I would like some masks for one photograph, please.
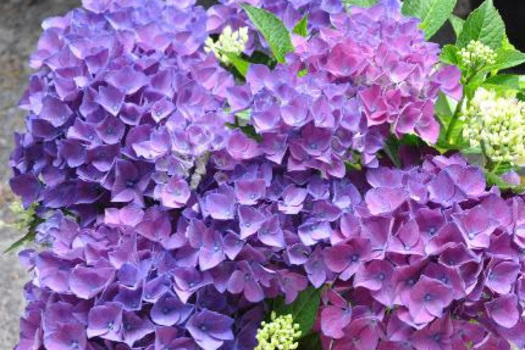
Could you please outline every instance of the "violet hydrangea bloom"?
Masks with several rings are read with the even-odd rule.
[[[84,8],[76,9],[64,16],[48,19],[43,24],[44,32],[31,59],[31,67],[37,70],[31,77],[29,86],[20,106],[28,112],[26,133],[16,136],[16,148],[10,160],[16,176],[10,181],[14,191],[22,197],[26,206],[34,202],[42,202],[48,208],[67,208],[76,213],[86,222],[94,220],[93,204],[128,203],[144,204],[145,198],[153,198],[170,208],[181,208],[189,199],[189,190],[184,182],[188,181],[196,159],[223,147],[228,131],[223,124],[232,120],[224,111],[227,87],[234,85],[233,77],[219,66],[217,61],[202,50],[207,33],[206,28],[207,16],[203,8],[193,5],[194,1],[104,1],[100,2],[84,0]]]
[[[226,293],[220,293],[208,283],[201,283],[187,300],[182,300],[177,293],[178,284],[176,271],[189,263],[180,257],[184,250],[165,251],[161,244],[140,235],[136,230],[138,226],[107,223],[92,229],[82,229],[65,217],[58,214],[54,221],[60,221],[60,225],[41,227],[41,235],[47,235],[49,242],[54,241],[54,237],[70,236],[69,250],[51,249],[40,253],[28,251],[23,254],[33,272],[34,280],[26,285],[26,293],[29,303],[21,323],[21,339],[16,349],[22,350],[44,346],[49,349],[114,349],[149,349],[156,344],[179,346],[188,349],[217,349],[234,342],[241,346],[250,339],[255,339],[256,329],[263,316],[260,306],[247,303],[236,296]],[[233,315],[241,310],[252,316],[234,324]],[[219,272],[206,271],[204,279],[211,282]],[[198,282],[187,275],[186,282],[193,288]],[[166,334],[166,327],[171,327],[174,333]],[[242,329],[244,338],[237,338]],[[148,212],[141,216],[148,217]]]
[[[461,157],[438,157],[427,158],[423,165],[402,170],[370,169],[367,183],[357,187],[348,180],[327,180],[310,171],[289,175],[284,168],[268,167],[269,162],[240,165],[204,180],[210,188],[202,193],[202,205],[192,206],[176,217],[159,206],[144,210],[134,205],[117,210],[109,210],[96,229],[82,229],[59,213],[39,228],[39,240],[51,243],[51,252],[37,253],[31,260],[39,294],[48,294],[70,303],[73,294],[75,308],[96,303],[94,310],[107,310],[101,315],[112,320],[99,321],[93,310],[92,323],[86,330],[89,342],[97,343],[98,339],[140,344],[156,337],[154,328],[170,326],[180,328],[180,339],[214,347],[240,341],[241,329],[252,326],[227,322],[231,326],[207,332],[196,326],[190,331],[186,324],[197,314],[218,313],[215,317],[228,321],[236,311],[235,302],[247,308],[260,306],[263,299],[284,296],[291,302],[308,283],[317,286],[330,282],[341,295],[325,298],[320,314],[321,333],[325,342],[344,349],[356,339],[363,339],[362,347],[374,349],[389,345],[425,349],[427,334],[451,332],[454,342],[482,344],[476,333],[459,335],[462,326],[441,329],[447,319],[477,321],[480,332],[500,342],[519,342],[515,335],[522,325],[521,260],[523,242],[516,228],[523,215],[521,198],[502,199],[496,189],[468,192],[465,188],[485,188],[485,183],[472,183],[472,177],[450,178],[447,185],[469,194],[445,205],[430,195],[435,177],[453,171],[475,171]],[[485,232],[489,245],[471,246],[469,234],[463,234],[461,215],[476,210],[487,210],[492,230]],[[395,200],[400,203],[386,211],[373,210],[376,202],[367,200],[366,192],[405,188],[406,193]],[[228,205],[213,206],[209,196],[220,196]],[[247,182],[264,182],[265,190],[242,186]],[[47,330],[34,327],[26,331],[31,337]],[[93,275],[89,284],[78,278],[86,274]],[[106,329],[101,325],[111,322],[117,326]],[[131,329],[125,331],[125,320],[129,320]],[[39,305],[36,301],[27,306],[29,310]],[[253,204],[240,205],[248,197]],[[340,327],[329,326],[337,318]],[[501,310],[513,317],[504,319]],[[131,214],[136,220],[125,220]]]

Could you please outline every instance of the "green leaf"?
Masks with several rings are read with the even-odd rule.
[[[255,26],[261,33],[268,43],[277,61],[283,63],[285,59],[286,54],[294,51],[294,49],[289,32],[280,19],[270,12],[251,6],[247,4],[243,4],[242,6]]]
[[[465,20],[452,14],[449,18],[449,20],[452,26],[456,36],[456,38],[459,38],[464,26]]]
[[[246,136],[258,142],[262,142],[262,136],[258,134],[254,126],[249,124],[249,119],[250,121],[252,111],[249,109],[242,111],[235,114],[235,123],[226,123],[225,126],[233,130],[239,130]],[[225,110],[228,112],[228,109]]]
[[[517,91],[523,89],[525,80],[523,76],[508,74],[501,74],[494,76],[490,77],[481,85],[484,87],[490,89],[495,89],[493,90],[504,92],[504,91],[513,90]]]
[[[308,68],[307,68],[300,70],[298,73],[298,77],[301,78],[307,75],[309,71],[308,72]]]
[[[245,77],[248,71],[250,64],[251,63],[238,56],[237,54],[229,52],[222,52],[229,60],[231,63],[242,76]]]
[[[4,253],[8,253],[13,251],[29,243],[34,241],[36,237],[36,232],[34,231],[30,231],[24,236],[9,246],[4,252]]]
[[[376,4],[377,4],[377,0],[343,0],[343,3],[347,6],[353,6],[366,7],[370,7]]]
[[[485,176],[487,183],[488,187],[495,186],[496,186],[500,188],[500,190],[504,191],[508,191],[512,192],[516,194],[521,194],[525,191],[525,187],[521,185],[516,186],[508,183],[503,180],[499,175],[486,171],[485,172]]]
[[[501,48],[505,50],[516,50],[515,46],[509,41],[507,34],[505,34],[503,40],[502,46]]]
[[[321,293],[321,289],[316,289],[313,287],[309,287],[300,293],[296,299],[290,304],[285,304],[282,298],[277,300],[274,310],[278,315],[284,315],[291,314],[295,323],[299,324],[302,333],[301,337],[305,337],[310,334],[315,321],[320,304]]]
[[[243,59],[252,64],[262,64],[267,66],[271,69],[273,69],[277,63],[274,57],[270,56],[267,54],[263,52],[259,51],[254,51],[251,55],[247,57],[243,56]]]
[[[525,54],[517,50],[508,50],[502,49],[497,51],[497,56],[495,64],[485,67],[483,71],[497,71],[512,68],[520,65],[525,63]]]
[[[448,44],[443,47],[440,56],[441,62],[442,62],[446,64],[457,65],[459,64],[459,60],[458,55],[459,49],[457,46]]]
[[[3,253],[8,253],[13,251],[25,245],[34,241],[36,237],[36,229],[44,220],[37,215],[36,212],[37,205],[33,204],[32,206],[27,209],[24,213],[28,215],[26,220],[24,219],[22,224],[27,231],[27,233],[21,238],[9,246]]]
[[[435,105],[435,112],[438,120],[441,126],[441,129],[438,141],[436,147],[443,152],[450,150],[462,150],[470,146],[463,140],[462,133],[464,123],[460,120],[456,120],[456,121],[451,132],[451,141],[450,143],[445,139],[452,120],[452,116],[454,115],[458,102],[450,98],[444,94],[440,93]]]
[[[401,168],[402,166],[401,157],[400,159],[399,151],[400,143],[398,139],[393,135],[391,135],[387,140],[383,149],[385,153],[392,162],[397,168]]]
[[[450,98],[442,92],[440,92],[438,96],[438,98],[435,104],[435,112],[437,116],[441,118],[441,117],[445,118],[446,117],[451,118],[454,112],[454,107],[452,106],[452,102]]]
[[[505,32],[505,28],[503,20],[494,5],[492,0],[486,0],[481,6],[471,13],[465,22],[463,29],[458,39],[457,44],[460,47],[466,47],[472,40],[479,41],[484,44],[495,50],[501,48]]]
[[[451,15],[458,0],[405,0],[403,3],[402,11],[404,15],[418,17],[421,21],[420,28],[424,31],[427,40],[431,38],[443,25]]]
[[[301,20],[295,26],[293,30],[294,33],[303,37],[307,37],[308,35],[308,14],[305,14]]]
[[[317,333],[310,333],[310,334],[300,339],[298,349],[303,350],[322,350],[322,346],[319,334]]]
[[[492,172],[497,175],[500,176],[514,170],[516,170],[516,167],[511,164],[512,163],[506,162],[504,163],[502,163],[498,164]]]
[[[259,143],[262,142],[262,138],[257,132],[253,126],[249,125],[241,126],[237,124],[228,123],[224,124],[229,128],[233,130],[239,129],[243,134],[250,138]]]
[[[247,109],[236,113],[235,116],[237,117],[238,121],[238,123],[245,122],[249,122],[251,118],[252,112],[252,110],[251,109]]]

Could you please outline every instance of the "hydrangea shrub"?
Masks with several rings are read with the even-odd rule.
[[[44,31],[29,64],[35,69],[20,105],[28,112],[26,131],[17,135],[10,163],[14,173],[10,186],[29,210],[29,232],[15,247],[33,239],[38,246],[20,251],[20,258],[32,277],[24,291],[27,300],[17,350],[294,349],[377,350],[506,349],[525,346],[523,255],[525,251],[525,204],[518,174],[523,152],[521,77],[496,73],[525,61],[525,55],[514,49],[505,36],[501,19],[489,0],[464,21],[451,16],[459,43],[441,48],[428,40],[449,17],[455,1],[424,0],[421,8],[412,1],[266,0],[224,0],[206,10],[189,0],[83,0],[83,7],[43,23]],[[492,24],[494,31],[487,33],[479,28],[480,20]]]

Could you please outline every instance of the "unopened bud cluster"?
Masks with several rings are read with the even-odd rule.
[[[479,69],[483,67],[492,65],[496,63],[497,53],[492,49],[488,46],[478,41],[471,40],[467,47],[460,50],[459,55],[462,65],[466,67],[471,67]]]
[[[193,190],[197,189],[198,186],[202,180],[206,173],[206,169],[210,155],[209,153],[206,153],[196,159],[194,171],[191,177],[190,184],[190,188]]]
[[[515,165],[520,165],[525,157],[525,103],[512,98],[498,96],[495,91],[490,91],[483,89],[478,89],[469,106],[461,117],[465,124],[463,131],[463,135],[465,139],[470,140],[471,146],[482,146],[485,154],[492,162],[508,162]]]
[[[229,64],[230,61],[226,54],[228,53],[238,55],[242,53],[245,49],[248,41],[248,27],[243,27],[234,32],[230,26],[226,26],[216,42],[211,37],[207,39],[205,43],[206,45],[204,50],[208,53],[213,52],[217,59],[225,64]]]
[[[297,349],[299,344],[295,341],[301,336],[301,332],[299,329],[299,325],[293,322],[292,315],[288,314],[289,315],[276,316],[275,312],[272,312],[270,322],[262,322],[261,327],[258,331],[256,336],[258,344],[255,350],[292,350]]]

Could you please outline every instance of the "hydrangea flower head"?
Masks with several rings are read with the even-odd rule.
[[[21,105],[28,111],[27,132],[17,136],[11,163],[16,173],[10,184],[26,205],[41,203],[43,221],[36,229],[36,241],[47,245],[43,251],[22,251],[21,258],[33,277],[26,287],[28,303],[21,325],[20,350],[43,348],[76,348],[88,350],[221,349],[296,350],[301,331],[291,315],[274,315],[264,324],[265,300],[281,297],[290,304],[308,287],[323,288],[316,326],[325,347],[336,350],[417,349],[481,348],[514,342],[523,347],[525,286],[522,262],[525,245],[525,203],[522,197],[506,198],[495,188],[488,188],[482,170],[469,165],[461,156],[425,156],[401,169],[386,168],[378,155],[390,135],[416,134],[429,143],[436,142],[440,128],[434,116],[434,104],[440,90],[459,100],[462,94],[459,69],[438,64],[439,46],[425,41],[417,20],[402,17],[398,0],[385,0],[370,8],[355,8],[347,15],[340,0],[249,0],[251,4],[275,13],[290,29],[308,12],[308,38],[292,35],[295,51],[274,67],[252,63],[244,81],[236,81],[228,70],[225,52],[248,55],[255,51],[270,52],[237,0],[225,0],[205,11],[192,0],[83,0],[84,8],[48,21],[31,65],[36,69]],[[503,118],[479,96],[472,119],[486,111],[489,126]],[[346,167],[359,161],[365,166],[351,171]],[[509,129],[520,120],[512,119],[503,125]],[[472,52],[485,52],[472,45]]]
[[[293,322],[293,318],[290,314],[278,316],[273,311],[271,314],[271,320],[268,322],[263,321],[261,324],[261,328],[257,331],[257,338],[258,344],[255,350],[293,350],[297,349],[299,345],[296,341],[301,335],[301,331],[299,329],[299,324]]]
[[[462,134],[466,140],[470,140],[471,145],[477,147],[482,147],[486,155],[494,162],[508,162],[512,164],[518,165],[522,164],[525,159],[525,104],[515,98],[499,96],[495,91],[479,88],[462,117],[466,124]]]
[[[44,31],[30,65],[36,70],[20,106],[28,112],[26,133],[16,136],[16,148],[10,160],[16,176],[10,181],[14,191],[23,198],[25,206],[38,201],[46,208],[68,207],[86,222],[94,221],[93,203],[133,203],[144,205],[146,198],[153,198],[168,207],[180,208],[190,198],[186,195],[174,196],[174,182],[185,194],[184,185],[177,181],[190,182],[194,172],[199,173],[192,182],[195,187],[204,170],[201,161],[208,153],[223,148],[229,131],[224,125],[233,119],[224,111],[226,87],[235,85],[233,77],[219,66],[217,61],[203,50],[208,34],[206,30],[207,16],[203,8],[175,1],[111,1],[84,1],[85,7],[74,10],[64,17],[49,19],[43,23]]]

